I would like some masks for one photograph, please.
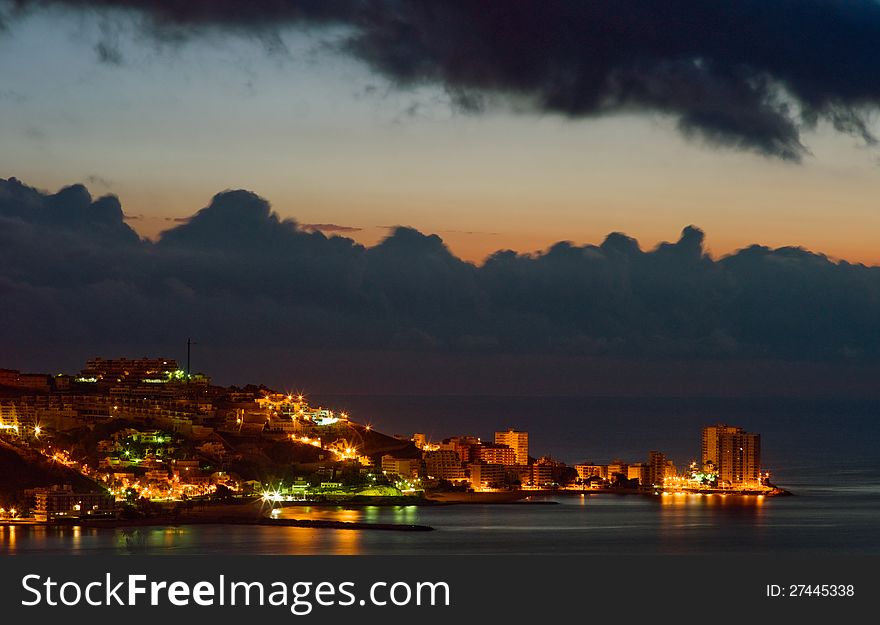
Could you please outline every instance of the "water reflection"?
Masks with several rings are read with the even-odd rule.
[[[340,530],[335,532],[336,547],[335,553],[342,555],[356,555],[360,553],[360,539],[363,532],[354,530]]]
[[[26,526],[0,526],[0,553],[174,553],[197,554],[223,553],[242,554],[509,554],[692,553],[777,552],[808,553],[880,553],[880,542],[876,537],[876,523],[880,515],[880,497],[801,497],[781,498],[681,495],[651,497],[580,494],[555,498],[556,505],[358,506],[296,506],[283,509],[283,518],[354,522],[423,524],[436,528],[435,532],[416,532],[232,525],[157,526],[108,529]]]
[[[367,506],[350,508],[342,506],[288,506],[281,509],[278,518],[284,519],[317,520],[348,522],[413,524],[419,523],[419,506],[409,505],[407,506]]]
[[[319,520],[349,522],[359,522],[364,520],[362,508],[329,507],[313,506],[290,506],[282,508],[278,518],[285,519],[314,520]]]

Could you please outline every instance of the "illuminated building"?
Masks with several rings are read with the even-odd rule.
[[[297,419],[292,419],[272,415],[265,424],[265,431],[286,434],[301,435],[307,430],[303,422]]]
[[[144,476],[144,480],[148,482],[157,482],[161,483],[163,482],[167,483],[169,476],[167,470],[161,469],[153,469],[145,472]]]
[[[516,459],[517,458],[516,451],[505,445],[495,444],[481,444],[478,448],[479,458],[480,462],[492,464],[508,465],[513,465],[517,464]]]
[[[252,399],[260,408],[282,416],[291,417],[301,413],[304,409],[308,408],[308,404],[298,398],[301,396],[296,396],[277,393],[267,394]]]
[[[704,467],[710,465],[716,468],[720,465],[721,445],[720,439],[723,434],[735,434],[743,431],[742,428],[720,424],[704,427],[702,431],[701,448],[701,466]]]
[[[11,403],[7,404],[0,402],[0,433],[8,435],[18,436],[22,433],[23,427],[21,418],[25,411],[22,406]]]
[[[626,475],[629,480],[637,479],[640,486],[651,486],[650,475],[650,468],[648,464],[643,463],[628,464]]]
[[[553,470],[553,464],[539,461],[531,465],[532,471],[532,484],[534,487],[543,488],[553,484],[553,478],[552,474]]]
[[[515,451],[515,461],[509,464],[527,465],[529,449],[528,436],[527,432],[510,429],[502,432],[495,432],[494,437],[495,444],[505,445]]]
[[[587,463],[583,464],[578,464],[573,466],[577,472],[579,479],[586,480],[593,476],[597,476],[601,478],[608,478],[608,465],[599,465]]]
[[[381,467],[383,472],[387,474],[392,474],[407,478],[412,477],[416,477],[420,474],[421,463],[421,459],[401,458],[396,458],[390,455],[383,455],[381,461]]]
[[[472,487],[476,490],[482,488],[499,488],[505,485],[507,476],[506,467],[500,464],[480,463],[472,463],[468,465],[469,471],[469,477]]]
[[[456,452],[463,463],[467,463],[479,459],[478,451],[474,454],[475,448],[481,444],[480,438],[469,436],[458,436],[442,440],[439,446],[439,450],[451,450]]]
[[[599,490],[604,488],[608,485],[605,479],[597,475],[593,475],[585,479],[582,486],[595,490]]]
[[[701,463],[703,468],[711,467],[717,472],[719,483],[734,486],[752,486],[760,483],[760,434],[746,432],[743,428],[719,424],[717,425],[704,427],[702,433],[702,444]]]
[[[458,481],[465,479],[465,473],[457,453],[451,450],[438,450],[434,451],[428,451],[424,453],[425,472],[428,478]]]
[[[38,488],[34,490],[35,501],[34,516],[37,521],[48,522],[71,518],[93,518],[114,516],[114,501],[112,497],[106,494],[86,493],[74,493],[70,486],[59,487],[54,486],[50,488]]]
[[[505,467],[506,470],[507,480],[509,484],[514,484],[518,483],[522,486],[528,486],[532,485],[532,467],[529,465],[509,465]]]
[[[46,374],[34,374],[22,373],[18,370],[6,369],[0,369],[0,386],[37,391],[48,391],[50,388],[50,376]]]
[[[648,458],[648,472],[647,485],[656,486],[662,486],[666,477],[672,477],[676,474],[674,466],[661,451],[650,451]]]
[[[235,414],[234,423],[230,421],[227,425],[228,428],[240,435],[245,436],[260,436],[267,425],[268,419],[265,412],[256,410],[238,410]]]
[[[425,433],[413,433],[412,441],[418,449],[423,449],[427,444],[427,439]]]
[[[606,476],[610,481],[616,473],[626,478],[628,474],[628,464],[619,459],[613,459],[607,466],[606,471]]]
[[[102,382],[106,384],[129,381],[164,380],[175,377],[185,379],[185,373],[180,372],[177,362],[173,359],[155,358],[129,359],[125,358],[115,359],[106,359],[98,357],[88,360],[76,381],[81,382]]]

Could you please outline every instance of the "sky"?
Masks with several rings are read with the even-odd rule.
[[[552,111],[523,111],[507,103],[478,112],[463,110],[444,84],[407,85],[376,70],[363,60],[339,50],[347,28],[281,25],[272,36],[217,30],[200,36],[172,39],[152,36],[125,14],[75,10],[58,5],[11,18],[0,38],[1,174],[51,192],[73,183],[85,183],[95,196],[111,192],[121,198],[129,225],[150,239],[208,204],[215,193],[232,187],[252,190],[269,200],[280,216],[330,228],[371,246],[388,235],[390,226],[405,225],[440,235],[458,256],[478,263],[500,248],[525,252],[545,249],[555,242],[598,243],[611,231],[626,232],[647,247],[675,238],[682,227],[694,223],[707,233],[707,248],[718,257],[756,242],[773,247],[795,245],[856,262],[880,265],[880,210],[880,152],[857,137],[835,131],[828,120],[803,130],[801,139],[809,151],[797,162],[688,137],[677,130],[675,115],[666,112],[617,110],[599,116],[573,117]],[[877,130],[876,115],[866,115],[869,130]]]
[[[0,0],[0,321],[1,367],[71,372],[89,356],[180,356],[189,337],[220,382],[261,381],[331,393],[501,393],[876,396],[880,356],[880,121],[880,4],[872,0],[737,0],[620,0],[614,3],[442,0],[276,0],[243,4],[235,0]]]

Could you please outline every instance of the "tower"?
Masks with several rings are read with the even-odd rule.
[[[495,444],[506,445],[515,451],[515,461],[517,465],[528,465],[528,433],[523,431],[519,431],[512,429],[502,432],[495,432],[494,439]]]
[[[747,432],[743,428],[720,424],[703,428],[702,437],[701,464],[704,469],[710,463],[718,473],[719,482],[740,486],[757,484],[760,471],[760,434]]]

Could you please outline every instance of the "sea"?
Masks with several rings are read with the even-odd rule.
[[[547,496],[532,504],[469,504],[444,506],[286,507],[281,515],[290,518],[429,525],[435,532],[411,532],[252,526],[163,526],[104,529],[84,528],[0,527],[0,553],[116,554],[283,554],[287,555],[558,554],[880,554],[880,402],[875,400],[809,399],[506,397],[313,396],[312,402],[343,411],[383,432],[406,434],[423,431],[431,441],[459,434],[473,434],[491,441],[494,431],[512,427],[529,432],[530,456],[548,455],[572,464],[588,460],[599,463],[618,458],[634,462],[646,459],[649,450],[661,450],[681,468],[699,456],[701,427],[720,422],[761,433],[762,463],[774,483],[794,493],[792,497],[646,496],[596,494]]]

